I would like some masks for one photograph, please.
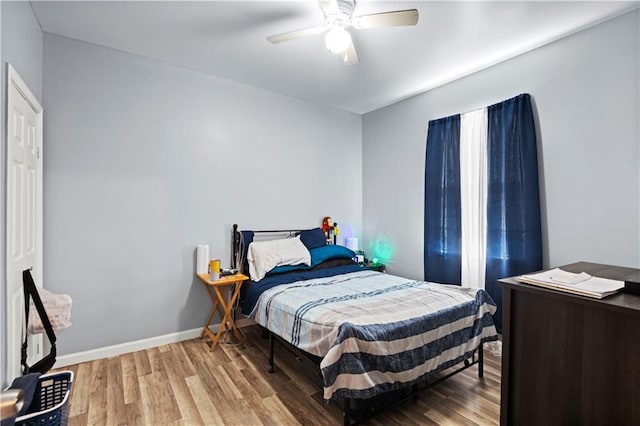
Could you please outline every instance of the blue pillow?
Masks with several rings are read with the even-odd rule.
[[[326,238],[324,233],[320,227],[309,230],[301,231],[300,234],[300,238],[302,242],[307,248],[309,250],[326,245]]]
[[[311,268],[325,261],[333,259],[342,258],[346,258],[351,259],[356,256],[355,252],[354,252],[346,247],[339,245],[324,245],[324,246],[315,248],[310,250],[311,258]]]
[[[278,266],[274,268],[267,273],[267,275],[271,275],[284,273],[297,270],[306,270],[310,268],[310,266],[303,264],[299,264],[297,265],[284,265]]]

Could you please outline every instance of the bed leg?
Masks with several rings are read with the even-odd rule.
[[[273,349],[274,344],[273,339],[273,334],[270,332],[268,332],[269,342],[269,355],[268,359],[269,367],[269,373],[274,373],[274,347]]]
[[[351,399],[349,398],[345,398],[344,400],[343,421],[343,426],[350,426],[351,424]]]
[[[481,343],[478,349],[478,376],[479,378],[483,378],[484,373],[484,369],[483,360],[484,359],[483,354],[483,344]]]

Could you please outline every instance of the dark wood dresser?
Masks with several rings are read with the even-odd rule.
[[[501,425],[640,425],[640,296],[619,293],[600,300],[565,293],[518,282],[511,277],[499,281],[504,290],[503,309],[503,347],[501,393]],[[638,275],[640,270],[592,263],[580,262],[560,267],[569,272],[586,272],[595,276],[620,280]]]

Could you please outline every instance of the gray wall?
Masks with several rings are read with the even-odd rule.
[[[202,327],[212,306],[203,287],[195,278],[195,246],[200,243],[211,244],[211,255],[229,265],[231,229],[234,222],[244,228],[319,227],[323,214],[331,214],[345,234],[362,230],[361,116],[332,109],[145,58],[45,33],[44,63],[45,155],[44,273],[46,285],[53,291],[73,296],[73,327],[59,333],[59,350],[61,355]]]
[[[367,114],[363,118],[363,203],[365,238],[369,242],[380,235],[386,235],[395,249],[395,261],[388,268],[390,272],[423,279],[424,163],[428,120],[481,108],[524,92],[532,94],[539,124],[539,158],[545,266],[556,266],[580,260],[638,267],[640,263],[639,74],[639,11],[635,11],[407,100]]]
[[[41,101],[42,85],[43,34],[28,2],[15,2],[1,1],[0,5],[1,39],[1,91],[0,96],[2,124],[0,150],[0,242],[0,272],[0,310],[1,325],[0,330],[1,337],[0,344],[3,349],[0,351],[1,363],[0,380],[3,388],[6,384],[6,334],[5,325],[6,308],[5,239],[5,204],[6,174],[5,169],[6,145],[5,141],[6,133],[6,115],[4,111],[6,104],[6,77],[7,63],[11,63],[14,68],[36,97]]]

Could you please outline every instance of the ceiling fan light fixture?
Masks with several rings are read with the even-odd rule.
[[[355,30],[373,28],[403,26],[412,26],[418,24],[418,9],[399,10],[361,15],[355,15],[356,0],[318,0],[322,12],[324,16],[324,25],[267,36],[267,40],[273,44],[321,33],[325,33],[325,45],[330,52],[342,56],[344,64],[356,64],[359,60],[351,34],[346,28]]]
[[[327,49],[332,53],[336,54],[340,54],[344,52],[352,42],[350,33],[344,28],[340,26],[334,26],[326,33],[325,38],[325,44]]]

